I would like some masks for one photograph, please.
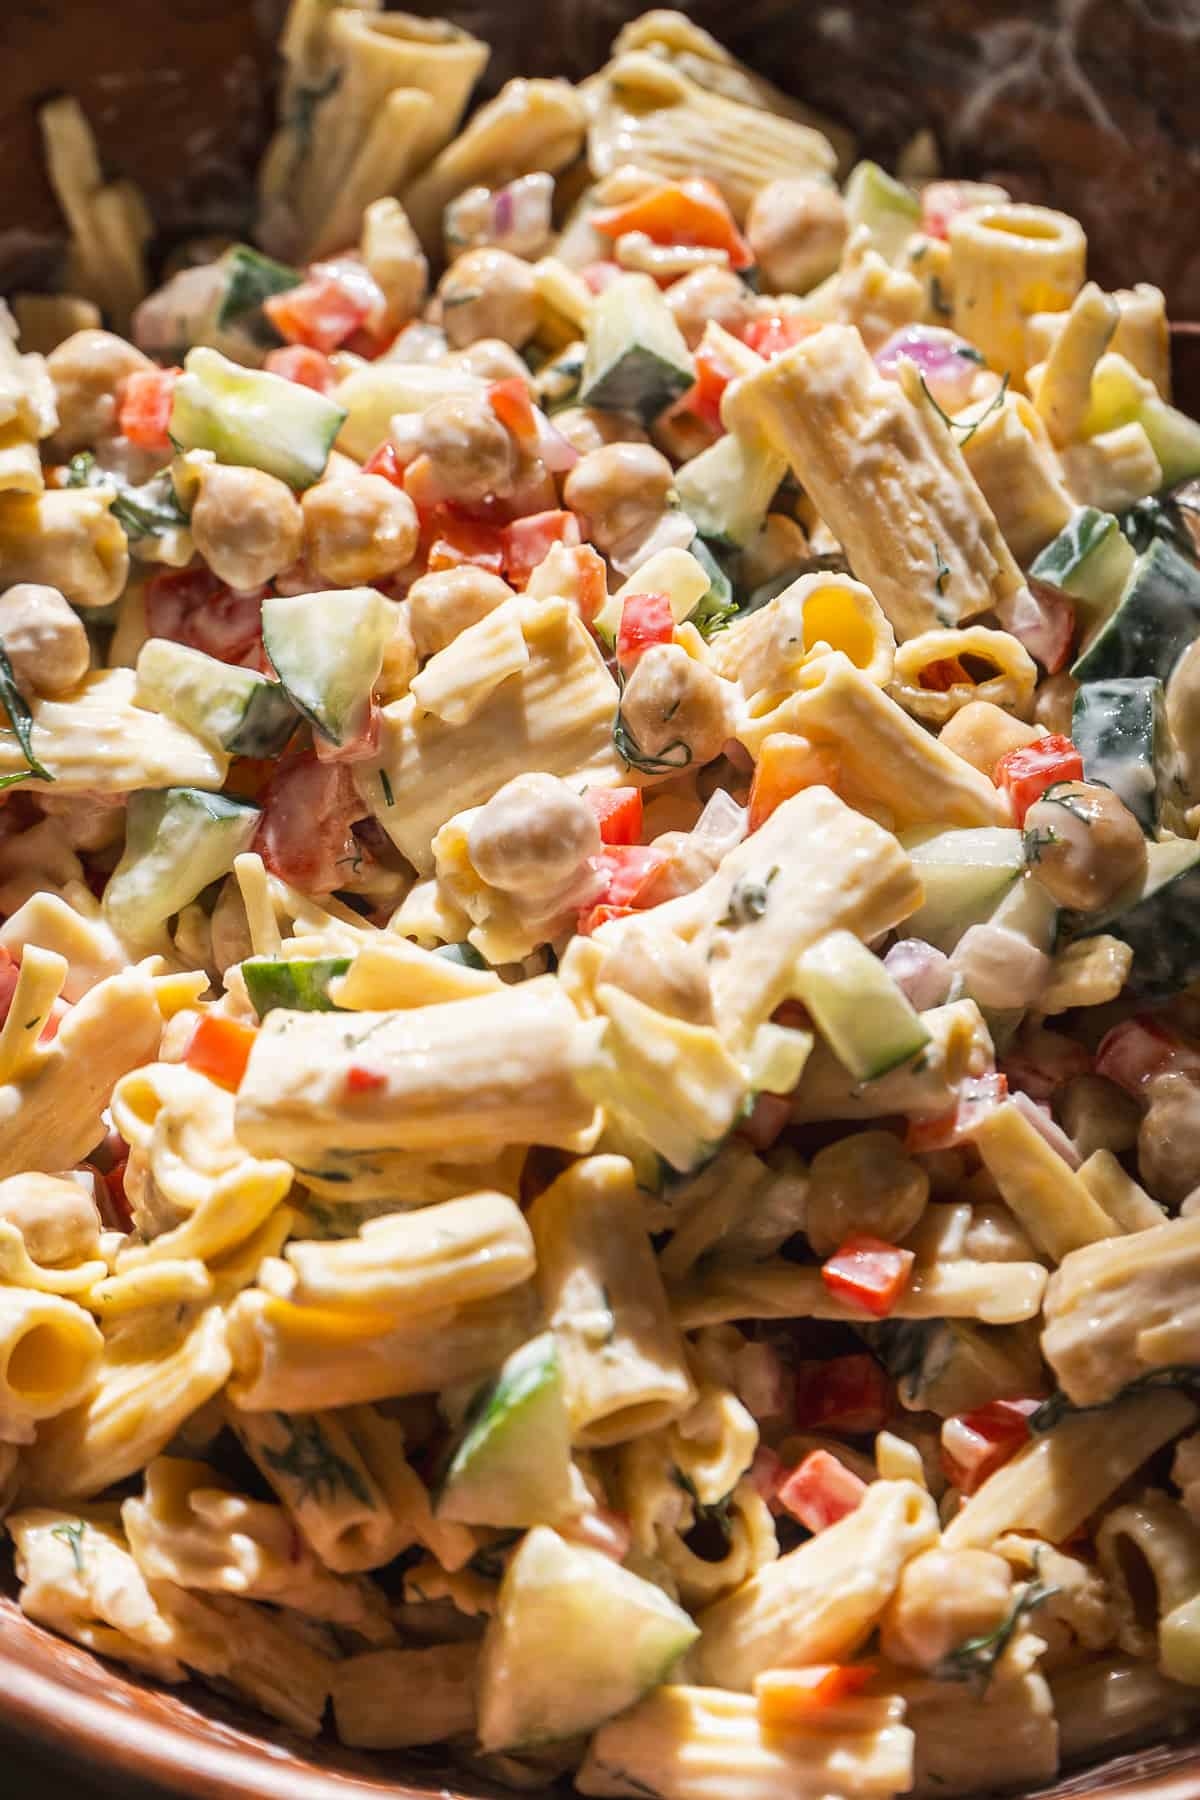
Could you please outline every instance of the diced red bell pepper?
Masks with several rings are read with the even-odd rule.
[[[128,1152],[114,1163],[110,1169],[101,1177],[103,1191],[100,1200],[103,1223],[110,1229],[116,1229],[127,1232],[133,1229],[133,1213],[125,1188],[125,1180],[128,1163]]]
[[[617,637],[616,650],[618,664],[625,675],[629,674],[640,658],[651,647],[673,642],[674,620],[668,596],[662,593],[631,594],[624,601]]]
[[[970,1140],[978,1124],[1009,1097],[1006,1076],[998,1072],[989,1072],[977,1077],[966,1078],[960,1085],[957,1103],[951,1111],[934,1117],[911,1120],[908,1126],[904,1143],[906,1151],[919,1154],[954,1147]]]
[[[1008,793],[1016,823],[1022,826],[1027,812],[1048,788],[1060,782],[1084,779],[1081,754],[1069,738],[1059,734],[1049,734],[1033,743],[1008,751],[997,761],[993,775],[994,784]]]
[[[754,772],[749,800],[749,830],[756,831],[782,802],[808,787],[820,785],[835,788],[840,772],[840,759],[836,750],[827,745],[815,744],[800,734],[778,732],[769,734],[762,744]]]
[[[437,479],[432,461],[427,454],[421,453],[405,466],[403,472],[403,488],[417,510],[423,524],[431,519],[436,509],[446,501],[446,494]]]
[[[261,646],[261,610],[266,588],[237,592],[223,583],[206,567],[197,566],[186,569],[160,572],[151,578],[145,591],[145,617],[148,634],[183,644],[230,664],[241,664]]]
[[[149,451],[168,452],[171,447],[168,432],[176,383],[183,370],[177,367],[166,369],[138,370],[127,377],[122,390],[118,413],[118,429],[131,444]]]
[[[581,534],[578,518],[567,510],[552,510],[515,520],[501,529],[505,573],[511,585],[519,590],[524,590],[532,573],[556,543],[575,548],[581,546]]]
[[[725,250],[732,268],[739,271],[754,265],[754,253],[739,230],[719,189],[707,179],[698,176],[656,187],[621,205],[592,211],[587,222],[601,234],[614,240],[630,232],[642,232],[658,245],[695,245]]]
[[[776,1497],[779,1505],[815,1535],[856,1511],[867,1490],[867,1484],[835,1456],[823,1449],[810,1452],[780,1485]]]
[[[579,272],[582,279],[595,296],[602,293],[625,272],[615,260],[601,259],[584,265]]]
[[[769,360],[789,349],[820,328],[820,322],[801,315],[771,315],[749,321],[740,333],[743,342],[758,354]]]
[[[370,308],[363,296],[329,274],[314,274],[297,287],[269,297],[263,302],[263,311],[280,334],[288,343],[307,347],[328,354],[341,346],[367,319]]]
[[[187,1046],[184,1059],[188,1066],[222,1086],[235,1091],[240,1085],[258,1034],[255,1028],[236,1020],[208,1012],[199,1021]]]
[[[887,1317],[892,1311],[908,1286],[914,1261],[914,1252],[865,1234],[854,1234],[821,1266],[823,1282],[832,1295],[876,1317]]]
[[[931,662],[922,668],[919,677],[919,684],[922,689],[938,692],[946,692],[957,685],[970,683],[971,677],[958,659],[952,657]]]
[[[690,411],[717,432],[724,430],[721,414],[721,402],[727,387],[735,377],[735,372],[720,355],[702,343],[694,354],[696,381],[678,403],[681,408]]]
[[[630,906],[601,903],[580,913],[577,925],[578,935],[589,936],[601,926],[614,919],[632,916],[636,909]]]
[[[924,235],[947,240],[950,221],[961,213],[978,208],[978,199],[974,184],[955,180],[940,180],[927,183],[920,192],[921,210],[920,230]]]
[[[596,787],[585,790],[583,797],[597,821],[602,842],[607,845],[636,845],[641,837],[643,817],[643,798],[640,790],[632,787],[609,788]]]
[[[294,344],[275,349],[269,352],[264,361],[264,370],[323,394],[328,394],[337,383],[337,373],[329,359],[323,352],[304,345]]]
[[[1149,1080],[1168,1071],[1200,1069],[1200,1053],[1152,1015],[1141,1014],[1124,1021],[1111,1029],[1101,1041],[1095,1056],[1095,1072],[1136,1096]]]
[[[361,1065],[354,1064],[347,1072],[346,1087],[348,1093],[356,1094],[374,1091],[386,1085],[387,1079],[385,1074]]]
[[[528,386],[521,376],[512,376],[491,385],[488,390],[488,398],[496,416],[522,447],[535,448],[538,438],[537,418]]]
[[[802,1429],[837,1432],[852,1435],[873,1433],[883,1428],[889,1415],[889,1385],[885,1371],[874,1357],[864,1353],[836,1357],[823,1362],[803,1362],[796,1369],[795,1413],[796,1425]]]
[[[858,1693],[873,1677],[875,1670],[871,1664],[816,1664],[801,1667],[765,1670],[755,1678],[754,1685],[759,1723],[764,1732],[786,1732],[794,1728],[811,1729],[814,1715]]]
[[[385,441],[375,451],[363,466],[363,473],[378,475],[385,479],[398,488],[403,489],[405,480],[405,467],[401,462],[395,446],[390,441]]]
[[[974,1493],[991,1474],[1008,1461],[1030,1439],[1029,1416],[1041,1403],[1036,1398],[993,1401],[971,1412],[946,1419],[943,1424],[941,1439],[941,1464],[947,1480],[966,1496]]]
[[[498,576],[502,574],[504,563],[505,539],[501,529],[471,518],[452,507],[443,505],[435,509],[433,520],[434,537],[429,551],[428,568],[430,572],[465,566],[475,566]]]

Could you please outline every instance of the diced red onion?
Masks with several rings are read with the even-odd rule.
[[[554,474],[569,472],[580,459],[580,453],[554,426],[540,408],[533,408],[538,433],[537,452],[547,470]]]
[[[1067,597],[1045,583],[1029,582],[997,604],[996,612],[1004,629],[1019,640],[1034,658],[1050,673],[1055,673],[1065,665],[1070,654],[1075,630],[1075,610]]]
[[[901,359],[910,359],[924,378],[935,401],[947,412],[956,412],[968,403],[980,366],[977,356],[961,337],[940,327],[911,325],[895,333],[875,355],[874,360],[881,373],[889,377],[897,376]]]
[[[1043,1138],[1073,1170],[1080,1168],[1082,1159],[1071,1140],[1053,1119],[1048,1109],[1041,1106],[1021,1090],[1014,1090],[1010,1096],[1013,1105],[1035,1128]]]
[[[903,939],[892,946],[883,959],[884,966],[918,1012],[940,1006],[948,999],[954,974],[946,954],[921,940]]]

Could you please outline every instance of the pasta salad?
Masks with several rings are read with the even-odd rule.
[[[48,164],[72,238],[64,293],[19,296],[0,315],[0,1494],[27,1616],[160,1682],[212,1681],[300,1733],[377,1751],[433,1746],[491,1781],[669,1800],[815,1800],[1033,1787],[1105,1748],[1194,1726],[1200,1680],[1200,562],[1191,528],[1200,428],[1172,405],[1163,294],[1090,282],[1080,224],[988,184],[942,179],[924,137],[891,175],[671,11],[635,20],[590,80],[515,80],[463,121],[487,48],[458,27],[324,0],[294,0],[282,41],[281,123],[261,169],[255,242],[190,245],[146,291],[147,211],[130,183],[105,181],[85,116],[69,98],[43,109]]]

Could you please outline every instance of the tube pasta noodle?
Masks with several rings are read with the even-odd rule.
[[[473,1730],[476,1712],[474,1690],[479,1652],[476,1643],[437,1644],[424,1649],[391,1649],[370,1652],[345,1660],[336,1671],[332,1702],[339,1734],[343,1742],[357,1748],[399,1748],[457,1737]]]
[[[1094,1200],[1101,1206],[1119,1232],[1134,1234],[1159,1226],[1164,1222],[1163,1210],[1132,1178],[1110,1151],[1101,1149],[1095,1151],[1080,1167],[1078,1174]]]
[[[688,1409],[696,1397],[636,1201],[632,1170],[624,1158],[596,1156],[577,1164],[557,1179],[534,1204],[529,1220],[537,1253],[539,1286],[543,1305],[558,1343],[573,1434],[579,1443],[598,1447],[651,1431]]]
[[[1001,1678],[989,1683],[986,1698],[942,1681],[903,1679],[897,1684],[905,1707],[905,1718],[914,1735],[914,1795],[970,1794],[977,1789],[982,1766],[988,1769],[987,1779],[1005,1788],[1052,1779],[1058,1770],[1059,1740],[1052,1693],[1044,1675],[1034,1671]]]
[[[1087,241],[1076,220],[1047,208],[1007,203],[959,213],[949,226],[953,288],[953,324],[981,348],[990,366],[1021,384],[1026,368],[1026,323],[1035,313],[1067,311],[1083,284]]]
[[[739,682],[749,702],[765,690],[775,701],[792,689],[794,675],[810,658],[838,650],[880,687],[891,678],[895,653],[895,632],[869,589],[849,576],[816,574],[799,577],[759,611],[733,624],[714,641],[713,664],[718,673]],[[757,713],[769,710],[770,702],[758,702]]]
[[[1195,1686],[1200,1680],[1200,1659],[1196,1654],[1197,1619],[1200,1614],[1200,1531],[1181,1506],[1162,1494],[1148,1493],[1109,1512],[1098,1529],[1096,1541],[1100,1564],[1108,1583],[1117,1622],[1117,1642],[1129,1654],[1157,1660],[1163,1675]]]
[[[700,1277],[672,1292],[672,1306],[679,1323],[688,1330],[737,1318],[789,1318],[862,1319],[861,1310],[828,1290],[818,1269],[782,1262],[717,1264]],[[911,1280],[893,1310],[896,1318],[968,1318],[991,1324],[1015,1323],[1038,1315],[1047,1275],[1038,1262],[980,1263],[964,1259],[915,1267]]]
[[[920,718],[940,725],[963,706],[974,701],[987,702],[1020,715],[1032,699],[1037,673],[1034,660],[1013,635],[975,625],[959,631],[936,629],[906,641],[897,652],[890,691],[900,704]],[[953,664],[966,655],[995,672],[977,677],[953,670]],[[949,686],[940,687],[941,672],[936,665],[951,663]]]
[[[69,227],[73,283],[80,293],[98,303],[121,331],[127,329],[134,308],[146,291],[144,247],[153,230],[149,214],[139,192],[123,181],[104,186],[95,138],[78,102],[65,95],[46,104],[38,111],[50,180]]]
[[[97,1327],[82,1309],[64,1297],[18,1288],[0,1287],[0,1438],[21,1444],[33,1441],[35,1424],[61,1414],[81,1401],[96,1378],[104,1345]]]
[[[114,670],[90,674],[68,700],[39,699],[33,703],[33,751],[49,772],[59,794],[125,794],[138,787],[160,787],[174,784],[216,789],[224,779],[228,761],[164,716],[133,704],[134,671]],[[15,737],[0,732],[0,779],[28,769]],[[49,567],[18,573],[18,579],[36,581],[53,571]],[[0,550],[2,554],[6,521],[0,499]]]
[[[1095,366],[1110,344],[1120,317],[1120,309],[1114,297],[1106,294],[1092,281],[1079,291],[1041,369],[1033,402],[1053,442],[1062,447],[1081,436],[1091,399],[1092,378]]]
[[[1056,455],[1040,419],[1026,397],[1011,393],[963,439],[962,450],[966,465],[996,518],[1001,534],[1018,563],[1024,568],[1068,524],[1074,508]]]
[[[1009,1101],[982,1123],[976,1139],[981,1157],[1004,1199],[1040,1250],[1057,1262],[1073,1251],[1111,1236],[1111,1223],[1100,1205],[1093,1199],[1085,1184],[1064,1165],[1023,1113]]]

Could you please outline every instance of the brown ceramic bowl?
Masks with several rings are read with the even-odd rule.
[[[936,129],[949,168],[1000,180],[1023,197],[1049,201],[1081,217],[1088,231],[1093,274],[1110,286],[1148,278],[1164,286],[1175,319],[1200,319],[1200,239],[1192,226],[1200,164],[1194,97],[1200,86],[1200,0],[737,0],[693,0],[689,12],[775,81],[853,124],[865,150],[887,161],[921,124]],[[96,130],[107,167],[142,184],[167,235],[245,228],[252,172],[271,118],[272,43],[285,0],[0,0],[0,292],[51,282],[63,232],[38,154],[35,104],[61,90],[78,94]],[[203,1690],[169,1690],[138,1680],[27,1622],[13,1604],[11,1574],[0,1569],[0,1731],[83,1767],[123,1792],[148,1786],[193,1800],[437,1800],[509,1794],[429,1753],[369,1758],[326,1741],[310,1744]],[[488,87],[516,73],[581,75],[599,63],[620,23],[644,9],[636,0],[474,0],[444,7],[409,0],[411,11],[446,11],[495,45]],[[1042,1792],[1048,1796],[1195,1800],[1200,1793],[1200,1735],[1118,1757]],[[1179,332],[1176,361],[1183,401],[1200,412],[1200,326]]]

